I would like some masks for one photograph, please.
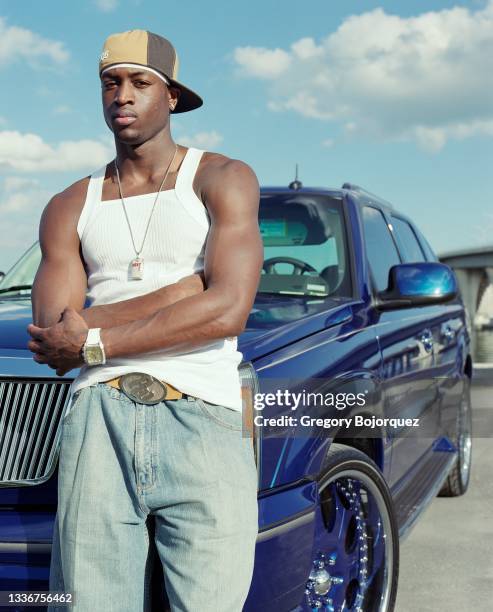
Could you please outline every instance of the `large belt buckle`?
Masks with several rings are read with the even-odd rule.
[[[139,372],[132,372],[121,376],[119,381],[120,389],[132,400],[142,404],[151,405],[156,404],[164,400],[167,394],[167,389],[158,379],[148,374]]]

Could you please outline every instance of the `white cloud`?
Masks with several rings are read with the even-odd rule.
[[[41,209],[35,220],[26,222],[25,216],[5,215],[2,216],[2,236],[0,252],[0,270],[6,272],[20,257],[38,238],[38,228],[41,211]],[[42,208],[46,205],[47,199],[43,204]]]
[[[0,213],[2,232],[2,238],[0,242],[0,270],[6,272],[31,245],[38,239],[40,218],[44,207],[54,194],[53,190],[49,190],[43,182],[37,178],[29,176],[7,176],[0,180]]]
[[[3,181],[3,187],[5,192],[10,192],[17,191],[20,189],[28,187],[36,187],[40,182],[36,179],[31,178],[16,176],[6,176]]]
[[[199,132],[193,135],[189,136],[185,135],[179,137],[180,143],[186,146],[191,147],[195,147],[208,150],[213,149],[217,146],[223,141],[223,137],[217,132],[213,130],[208,132]]]
[[[41,65],[41,60],[45,61],[46,59],[57,64],[65,64],[69,59],[69,53],[62,42],[52,40],[45,38],[34,32],[25,28],[14,26],[8,26],[5,19],[0,16],[0,66],[8,64],[16,60],[21,59],[25,60],[33,66],[37,66]]]
[[[118,0],[95,0],[95,3],[99,10],[103,11],[104,12],[110,12],[114,10],[115,10],[118,5]]]
[[[43,188],[38,179],[32,177],[12,176],[8,176],[3,179],[2,189],[0,191],[0,214],[10,213],[15,215],[17,213],[24,213],[24,222],[26,219],[25,212],[33,213],[37,209],[41,210],[51,196],[47,190]]]
[[[15,192],[8,195],[0,201],[0,214],[13,213],[28,212],[33,204],[33,194],[31,193]]]
[[[414,17],[403,17],[389,14],[380,8],[347,18],[338,29],[317,42],[313,38],[305,37],[293,42],[288,49],[256,47],[237,47],[233,54],[240,75],[267,81],[267,107],[274,112],[291,111],[313,119],[338,122],[346,134],[364,134],[381,139],[414,141],[427,151],[435,152],[441,149],[450,138],[459,140],[476,135],[493,136],[493,0],[489,0],[483,8],[476,10],[460,7],[424,13]]]
[[[304,60],[323,55],[323,48],[317,46],[313,38],[309,37],[305,37],[296,42],[291,45],[291,48],[294,54],[301,59]]]
[[[287,71],[291,62],[290,54],[285,51],[277,48],[272,50],[256,47],[241,47],[234,50],[234,58],[238,65],[241,69],[239,73],[263,79],[269,79],[278,77]]]
[[[38,237],[39,223],[42,211],[53,194],[42,185],[38,179],[30,177],[7,176],[0,184],[0,216],[2,220],[2,236],[0,254],[0,270],[5,272]]]
[[[400,139],[405,141],[413,139],[417,141],[421,148],[432,153],[439,152],[450,138],[459,141],[476,135],[493,136],[493,118],[490,120],[476,120],[472,119],[468,122],[460,123],[452,123],[438,127],[434,127],[421,125],[414,126],[408,130],[404,130]]]
[[[62,141],[55,145],[51,145],[43,141],[41,137],[35,134],[29,133],[24,134],[17,131],[0,131],[0,169],[13,170],[23,172],[33,172],[70,171],[82,169],[95,169],[107,162],[115,155],[112,147],[103,142],[95,140]]]
[[[335,142],[335,140],[331,138],[328,138],[322,141],[322,146],[326,148],[330,148],[334,146]]]

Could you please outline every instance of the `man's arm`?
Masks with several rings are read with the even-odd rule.
[[[80,243],[77,231],[77,225],[80,209],[80,198],[84,194],[78,194],[78,189],[70,189],[53,197],[43,211],[40,222],[39,235],[41,251],[41,261],[34,280],[31,297],[34,324],[40,327],[50,327],[60,321],[63,312],[66,307],[72,308],[79,313],[89,327],[105,327],[124,324],[141,318],[150,316],[158,310],[184,298],[202,292],[204,288],[202,272],[185,277],[177,282],[144,295],[110,304],[83,308],[87,287],[87,276],[80,253]]]
[[[149,293],[125,300],[109,304],[103,304],[86,308],[79,312],[89,328],[102,328],[121,325],[150,316],[160,309],[193,295],[200,293],[204,290],[204,276],[203,271],[184,277],[175,283],[171,284]]]
[[[226,160],[209,171],[202,192],[211,220],[205,253],[205,274],[206,290],[202,293],[184,299],[160,310],[151,316],[125,325],[102,329],[101,334],[107,358],[117,357],[167,349],[171,352],[191,350],[212,340],[238,335],[243,330],[256,294],[263,260],[263,249],[258,224],[259,188],[257,178],[249,166],[238,160]]]
[[[77,310],[82,308],[84,304],[87,285],[87,278],[79,252],[79,242],[76,229],[77,218],[74,213],[74,209],[63,193],[53,197],[43,211],[40,222],[39,235],[41,254],[41,261],[34,280],[31,296],[33,317],[34,324],[41,327],[50,327],[59,321],[65,308],[70,307]]]

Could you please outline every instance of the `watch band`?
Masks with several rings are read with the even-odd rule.
[[[87,335],[86,340],[83,346],[82,351],[83,358],[85,363],[90,366],[95,365],[106,364],[106,358],[104,350],[104,346],[101,340],[100,334],[101,328],[90,328]],[[90,348],[97,348],[99,351],[99,359],[95,361],[88,362],[87,355],[87,350]]]
[[[87,335],[86,339],[85,344],[93,345],[97,345],[101,342],[100,333],[101,328],[90,328]]]

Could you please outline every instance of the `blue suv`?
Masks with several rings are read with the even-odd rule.
[[[255,302],[238,346],[245,356],[240,371],[253,433],[258,473],[259,529],[254,574],[244,611],[390,611],[396,601],[400,541],[435,495],[458,496],[467,490],[471,465],[471,414],[470,385],[472,369],[468,323],[452,269],[440,263],[416,225],[390,204],[350,183],[339,189],[306,188],[296,180],[287,187],[262,187],[259,223],[264,243],[265,259]],[[36,591],[48,589],[50,546],[57,501],[57,464],[61,417],[76,370],[58,378],[48,366],[33,362],[26,326],[31,322],[30,288],[41,258],[36,242],[0,281],[0,591]],[[167,609],[161,565],[156,561],[153,571],[153,610]],[[18,599],[18,610],[26,609],[25,599]]]

